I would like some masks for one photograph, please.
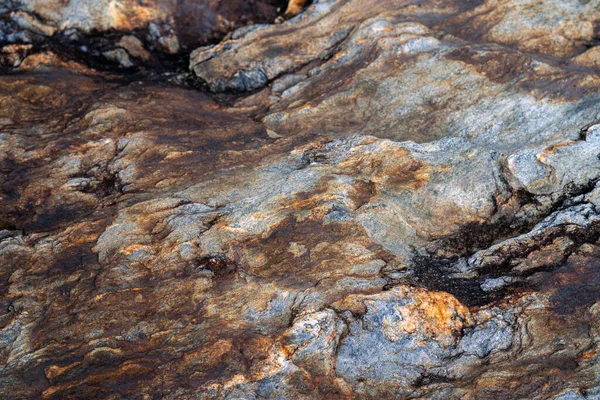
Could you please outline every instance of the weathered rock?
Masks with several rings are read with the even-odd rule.
[[[194,74],[214,92],[239,92],[219,95],[181,85],[181,80],[145,75],[98,72],[66,56],[63,47],[43,46],[73,35],[73,43],[91,43],[126,69],[157,62],[155,49],[173,55],[207,39],[202,30],[225,33],[245,19],[221,26],[216,18],[195,22],[204,2],[59,2],[23,1],[0,7],[7,17],[0,22],[1,60],[14,73],[0,76],[0,389],[1,398],[67,398],[266,399],[270,398],[591,399],[600,397],[598,357],[600,298],[600,81],[595,60],[599,15],[597,2],[398,1],[314,1],[305,12],[278,25],[252,25],[237,30],[224,42],[195,50],[189,60]],[[275,17],[275,3],[264,3],[257,10]],[[206,10],[234,7],[211,2]]]
[[[234,1],[223,2],[210,0],[148,0],[144,1],[130,0],[89,0],[75,1],[15,0],[0,9],[0,44],[34,44],[34,52],[42,51],[48,47],[61,51],[65,57],[83,60],[101,68],[107,61],[125,68],[138,67],[164,62],[165,58],[187,52],[200,45],[216,42],[238,27],[251,24],[273,22],[285,9],[286,2],[282,0]],[[10,62],[2,62],[0,66],[13,67]],[[130,60],[128,56],[134,56],[136,60]]]
[[[196,50],[191,57],[191,67],[198,76],[207,82],[212,91],[222,91],[227,89],[250,90],[258,88],[281,75],[314,64],[313,68],[306,71],[311,76],[317,74],[322,61],[331,59],[333,65],[337,62],[349,68],[360,68],[365,64],[377,64],[377,56],[393,57],[400,66],[403,58],[435,48],[437,41],[433,38],[418,38],[424,34],[423,29],[405,27],[395,31],[392,26],[399,22],[409,22],[421,24],[433,29],[436,34],[454,41],[461,39],[474,42],[506,44],[518,49],[564,57],[576,55],[597,40],[599,17],[597,12],[599,4],[595,1],[580,2],[576,0],[564,2],[511,1],[505,2],[488,1],[478,2],[454,1],[445,2],[431,1],[415,4],[382,0],[370,2],[369,8],[359,1],[322,0],[314,2],[302,16],[283,25],[256,27],[252,29],[243,29],[233,34],[232,39],[212,48]],[[527,72],[523,65],[506,68],[500,60],[506,57],[495,55],[492,62],[484,56],[475,64],[498,70],[489,72],[493,80],[504,80],[511,75]],[[526,55],[510,51],[508,55],[518,59]],[[376,51],[374,42],[389,51]],[[392,49],[388,47],[399,41]]]

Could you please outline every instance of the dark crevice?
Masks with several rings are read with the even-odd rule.
[[[475,279],[462,279],[449,277],[454,271],[454,266],[459,259],[437,259],[420,256],[416,256],[413,261],[414,265],[412,271],[412,276],[408,277],[408,281],[419,286],[424,287],[430,290],[443,291],[451,294],[464,304],[468,306],[480,306],[488,304],[503,298],[505,294],[503,290],[491,292],[491,293],[483,291],[480,285],[482,277]]]
[[[593,191],[600,179],[592,179],[584,185],[572,185],[565,188],[565,194],[543,213],[532,220],[514,221],[514,218],[501,218],[493,224],[473,224],[463,226],[458,234],[437,242],[437,248],[457,253],[456,257],[444,258],[432,253],[424,254],[413,253],[413,267],[400,281],[391,279],[386,275],[388,283],[384,289],[388,290],[400,283],[408,283],[450,293],[469,306],[482,306],[498,301],[510,293],[521,288],[531,288],[526,278],[539,272],[551,272],[561,267],[575,250],[585,243],[596,243],[600,238],[600,223],[595,223],[583,228],[573,225],[551,226],[548,233],[542,233],[540,237],[531,237],[536,242],[520,249],[510,245],[506,254],[500,248],[495,256],[503,261],[490,264],[476,270],[477,277],[456,278],[451,276],[461,271],[457,264],[468,259],[478,251],[488,248],[493,244],[530,232],[533,227],[551,215],[584,203],[575,199]],[[512,271],[514,260],[520,260],[550,244],[555,240],[562,237],[568,237],[574,244],[566,249],[560,260],[520,273]],[[505,276],[516,279],[494,290],[485,292],[480,285],[487,279],[501,278]],[[522,205],[539,203],[534,195],[520,190],[517,195]]]
[[[234,274],[238,271],[238,266],[235,261],[230,259],[223,255],[217,254],[212,255],[201,258],[194,261],[194,266],[203,268],[207,269],[214,273],[216,277],[221,278],[225,278]]]
[[[455,266],[459,259],[438,259],[420,256],[415,257],[412,275],[408,276],[408,281],[431,290],[438,290],[447,292],[453,295],[468,306],[483,306],[500,300],[510,293],[520,289],[536,289],[526,278],[541,273],[551,273],[564,266],[571,254],[582,245],[588,243],[596,243],[600,238],[600,224],[595,224],[583,232],[566,234],[562,231],[556,232],[547,236],[533,247],[522,253],[516,253],[502,254],[503,262],[499,264],[490,265],[478,270],[478,276],[474,278],[454,278],[450,276],[457,271]],[[512,272],[511,260],[520,259],[550,243],[555,239],[560,237],[568,237],[575,243],[562,255],[561,260],[538,267],[533,270],[522,273]],[[497,289],[487,292],[482,289],[481,284],[488,279],[504,277],[522,278]]]

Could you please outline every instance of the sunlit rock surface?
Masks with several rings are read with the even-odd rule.
[[[238,12],[219,2],[18,1],[0,5],[0,62],[5,73],[0,78],[0,394],[3,399],[384,399],[600,399],[600,46],[600,3],[596,1],[314,1],[299,15],[278,24],[244,26],[214,45],[210,44],[241,24],[273,21],[287,6],[276,2],[241,2],[255,13]],[[232,15],[232,24],[223,29],[217,17],[195,18],[224,6]]]

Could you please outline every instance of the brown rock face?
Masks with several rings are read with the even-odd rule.
[[[149,70],[170,70],[188,59],[185,54],[199,46],[217,42],[235,29],[242,26],[260,23],[271,23],[285,12],[286,0],[242,0],[228,1],[206,0],[52,0],[14,0],[0,6],[0,45],[26,44],[30,47],[24,52],[5,47],[3,53],[10,52],[10,57],[0,58],[0,67],[17,68],[27,55],[41,53],[48,50],[59,51],[69,58],[88,63],[102,69]],[[302,11],[296,7],[294,13]]]
[[[0,398],[5,399],[532,399],[580,400],[600,398],[600,63],[598,59],[599,1],[463,1],[315,0],[298,15],[277,24],[267,24],[286,11],[287,3],[264,1],[19,1],[0,6],[0,148]]]

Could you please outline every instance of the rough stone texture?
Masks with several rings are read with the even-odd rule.
[[[228,1],[206,0],[5,0],[0,6],[0,45],[4,42],[11,44],[31,44],[30,53],[39,53],[49,49],[59,50],[72,59],[83,60],[105,69],[117,65],[125,69],[147,66],[160,68],[161,64],[177,62],[178,56],[204,44],[217,42],[234,29],[249,24],[273,22],[277,16],[284,13],[286,4],[284,0],[242,0]],[[9,62],[0,59],[0,67],[17,68],[19,63]],[[302,10],[297,9],[285,17],[290,17]]]
[[[138,2],[117,19],[105,13],[89,17],[97,2],[13,2],[3,8],[2,34],[23,37],[4,41],[0,58],[13,72],[0,77],[0,396],[7,399],[322,399],[386,398],[471,399],[600,399],[600,91],[598,52],[600,5],[597,1],[314,1],[303,13],[280,24],[242,27],[219,44],[197,48],[190,56],[191,75],[177,77],[99,72],[61,47],[42,48],[26,35],[53,36],[70,29],[117,45],[101,49],[122,65],[156,57],[136,28],[166,38],[152,21],[177,17],[170,2]]]

